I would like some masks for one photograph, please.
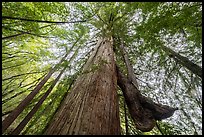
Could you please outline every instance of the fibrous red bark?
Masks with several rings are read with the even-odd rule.
[[[103,39],[98,42],[97,47],[94,52],[90,57],[84,67],[82,75],[79,76],[75,82],[70,92],[67,96],[52,120],[49,125],[44,134],[55,135],[69,135],[73,134],[77,135],[81,134],[82,135],[86,134],[89,135],[109,135],[120,134],[120,128],[119,111],[116,84],[117,86],[117,75],[115,67],[114,54],[112,48],[112,44],[110,39]]]

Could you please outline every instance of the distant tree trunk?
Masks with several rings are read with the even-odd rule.
[[[20,114],[29,104],[35,96],[40,90],[43,86],[48,80],[57,69],[59,64],[61,64],[65,59],[68,55],[68,52],[60,61],[57,65],[54,66],[56,67],[51,68],[47,75],[45,76],[35,88],[15,109],[3,120],[2,125],[2,133],[6,132],[5,131],[13,122]],[[77,42],[79,40],[78,38]]]
[[[12,123],[20,114],[29,104],[31,101],[40,90],[47,81],[51,76],[54,72],[56,70],[52,69],[50,71],[41,81],[29,95],[14,109],[3,121],[2,124],[2,133],[6,132],[5,131]]]
[[[2,123],[2,133],[6,132],[5,131],[12,123],[20,114],[29,104],[35,96],[40,90],[52,75],[58,68],[58,66],[64,62],[67,57],[72,49],[73,49],[75,45],[80,39],[79,37],[70,49],[64,56],[57,65],[55,65],[41,81],[34,89],[20,104],[5,118]]]
[[[82,74],[78,77],[73,86],[70,93],[67,96],[52,120],[49,125],[44,134],[53,135],[89,135],[116,135],[120,134],[119,106],[118,102],[117,91],[117,76],[115,67],[114,54],[112,47],[112,40],[106,38],[98,41],[97,47],[94,52],[90,57],[84,67]]]
[[[33,108],[22,121],[15,129],[11,134],[14,135],[18,135],[23,129],[32,117],[37,111],[42,104],[45,100],[56,84],[65,70],[66,68],[65,66],[63,70],[61,70],[61,71],[57,78],[54,80],[52,84],[46,92],[41,98],[38,102]]]
[[[170,57],[171,57],[180,64],[187,68],[189,70],[193,73],[200,77],[202,80],[202,68],[188,59],[188,58],[182,56],[171,49],[165,46],[162,46],[163,50],[166,52],[168,52]]]

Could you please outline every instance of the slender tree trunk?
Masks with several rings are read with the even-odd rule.
[[[76,43],[80,40],[81,37],[76,40],[76,41],[70,49],[66,54],[55,67],[50,70],[49,72],[35,88],[19,105],[3,120],[2,125],[2,133],[6,132],[5,131],[12,123],[20,114],[29,104],[35,96],[40,90],[47,81],[51,76],[58,68],[58,64],[59,66],[67,57],[70,52],[74,47]]]
[[[18,135],[29,121],[36,112],[38,109],[42,104],[46,98],[52,90],[56,84],[63,73],[67,67],[66,65],[63,70],[61,70],[60,74],[58,76],[50,87],[47,91],[35,106],[23,120],[18,126],[12,133],[14,135]],[[69,60],[69,62],[71,62],[75,56],[80,46],[79,46],[75,53],[72,56]],[[70,51],[71,51],[74,46],[72,47],[70,50],[63,58],[60,63],[62,63],[65,59]],[[75,45],[77,43],[73,44]],[[80,38],[77,40],[78,41]]]
[[[57,68],[56,66],[49,71],[49,72],[41,81],[29,95],[14,109],[3,121],[2,124],[2,133],[6,132],[5,131],[12,123],[20,114],[26,107],[31,101],[40,90],[47,81],[55,71]],[[61,63],[65,59],[67,55],[65,56],[64,56],[60,62]]]
[[[50,71],[43,79],[35,88],[20,104],[3,120],[2,125],[2,132],[4,133],[5,131],[12,123],[20,114],[26,107],[31,101],[40,90],[47,81],[51,76],[54,72],[54,69],[51,69]]]
[[[16,97],[22,94],[23,93],[24,93],[30,89],[31,88],[37,85],[37,84],[40,80],[41,79],[46,75],[44,74],[43,76],[36,80],[35,80],[28,84],[21,86],[19,84],[19,87],[16,87],[16,88],[9,91],[5,94],[2,95],[2,105],[7,102]],[[23,88],[26,87],[28,86],[30,86],[24,90],[22,90],[19,92],[10,97],[3,100],[3,97],[8,96],[6,95],[10,94],[17,89]]]
[[[9,91],[2,95],[2,98],[3,98],[10,94],[12,93],[17,89],[27,87],[25,90],[21,91],[20,93],[22,93],[37,85],[37,83],[47,74],[43,74],[45,75],[41,75],[43,76],[38,79],[33,81],[32,82],[22,86],[21,87],[19,83],[19,87],[17,87]],[[4,103],[3,102],[5,101],[2,99],[2,103],[3,105]],[[19,96],[19,92],[17,93]],[[16,95],[15,93],[14,97]],[[26,86],[30,86],[28,87]],[[6,101],[5,102],[6,104]]]
[[[120,50],[121,50],[123,59],[126,65],[128,74],[127,77],[130,82],[132,82],[132,85],[133,83],[138,90],[139,88],[136,78],[135,80],[136,77],[135,77],[133,68],[129,60],[128,56],[124,47],[123,39],[122,41],[121,39]]]
[[[66,67],[65,66],[63,70],[61,70],[61,71],[57,78],[55,79],[50,87],[46,92],[41,98],[39,101],[27,115],[22,121],[16,128],[12,133],[12,135],[18,135],[23,129],[32,117],[37,111],[47,97],[54,87],[60,78],[64,71],[65,71]]]
[[[120,134],[120,128],[119,111],[117,93],[117,78],[115,66],[114,55],[112,48],[112,42],[108,39],[103,39],[98,42],[97,47],[94,52],[90,57],[84,67],[82,75],[78,77],[73,86],[70,93],[67,96],[47,128],[44,134],[55,135],[77,135],[81,134],[82,135],[86,134],[91,135],[115,135]]]
[[[74,83],[74,81],[77,79],[73,78],[69,84],[68,88],[67,86],[67,90],[63,95],[63,96],[59,102],[59,104],[63,104],[61,103],[64,102],[65,99],[70,91],[71,88]],[[49,124],[52,120],[55,115],[58,111],[60,107],[59,105],[56,110],[55,110],[51,116],[46,118],[46,121],[49,121],[41,132],[42,133],[44,133],[47,128],[49,125]]]
[[[165,46],[162,46],[162,49],[166,52],[170,53],[170,54],[169,56],[173,58],[173,59],[185,67],[193,73],[200,77],[202,80],[202,68],[188,59],[188,58],[182,56],[171,49]]]
[[[62,95],[61,99],[59,101],[58,97],[59,95],[58,91],[57,91],[50,96],[49,98],[53,99],[47,104],[45,106],[43,110],[40,110],[39,114],[35,117],[36,118],[32,120],[30,124],[29,122],[29,126],[27,126],[25,130],[23,130],[25,131],[20,134],[22,135],[26,135],[28,131],[29,131],[31,127],[35,125],[35,123],[39,123],[41,119],[39,119],[43,116],[47,116],[46,120],[45,120],[47,124],[47,121],[49,121],[49,119],[53,119],[51,117],[53,116],[51,115],[56,113],[54,112],[54,113],[50,113],[50,112],[53,108],[54,105],[56,105],[56,102],[60,102],[57,104],[61,104],[62,101],[65,95],[66,96],[68,92],[69,94],[69,90],[73,82],[73,81],[70,77],[71,81],[67,81],[66,84],[62,84],[64,85],[68,84],[69,85],[65,92],[62,94],[60,94],[60,96]],[[41,133],[43,133],[43,130],[45,129],[41,129]],[[58,109],[54,110],[56,111]],[[46,127],[47,126],[43,127],[46,128]],[[59,82],[59,84],[58,87],[60,84]]]

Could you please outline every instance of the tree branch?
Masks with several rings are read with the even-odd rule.
[[[9,36],[3,37],[2,36],[2,40],[5,39],[7,39],[18,36],[25,34],[28,34],[33,35],[38,37],[49,38],[54,38],[56,37],[51,37],[43,36],[41,36],[45,34],[40,35],[29,32],[21,31],[23,30],[12,29],[8,27],[4,26],[1,27],[7,29],[8,29],[8,30],[21,32],[21,33]],[[39,28],[40,29],[45,28],[50,26],[52,25],[48,25],[44,26]]]
[[[10,36],[2,37],[2,41],[3,40],[11,38],[25,34],[25,32],[23,33],[15,34]]]
[[[2,19],[8,19],[17,20],[26,21],[35,22],[48,23],[62,24],[69,23],[73,23],[86,22],[86,20],[78,21],[63,22],[53,21],[45,21],[32,19],[28,19],[16,17],[2,16]]]

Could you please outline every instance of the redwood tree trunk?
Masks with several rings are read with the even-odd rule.
[[[71,92],[67,96],[47,128],[44,134],[55,135],[66,135],[76,134],[99,135],[108,135],[120,134],[120,128],[119,111],[117,93],[117,75],[115,67],[114,54],[112,48],[112,40],[108,39],[103,39],[98,41],[97,47],[94,52],[90,57],[84,67],[83,72],[76,81],[73,86]]]

